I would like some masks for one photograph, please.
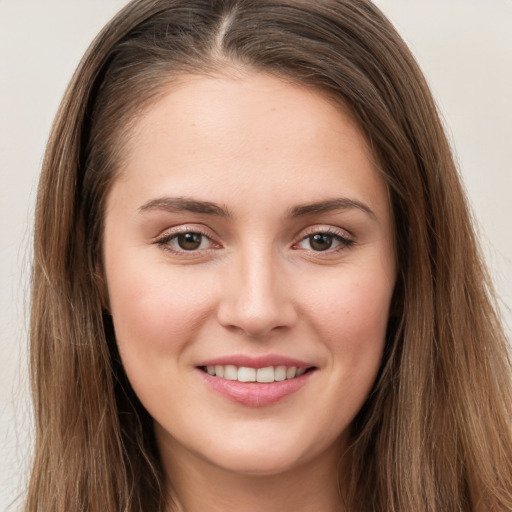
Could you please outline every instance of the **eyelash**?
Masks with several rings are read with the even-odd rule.
[[[301,238],[300,243],[316,235],[326,235],[333,238],[335,241],[339,242],[339,246],[333,249],[329,248],[323,251],[315,251],[311,249],[315,254],[328,254],[337,253],[346,249],[352,246],[356,241],[346,236],[342,235],[337,231],[331,228],[327,228],[325,229],[314,229]],[[294,247],[298,245],[299,244],[294,244]]]
[[[174,254],[187,257],[196,257],[199,253],[203,254],[206,251],[214,250],[221,247],[212,240],[211,236],[204,231],[195,227],[186,227],[186,226],[170,233],[166,233],[154,241],[155,244],[162,248],[162,250],[168,251]],[[298,245],[310,238],[316,235],[325,235],[331,237],[336,241],[339,242],[339,246],[332,249],[330,247],[325,250],[319,250],[309,249],[309,251],[319,255],[337,253],[349,248],[355,243],[355,240],[342,235],[337,231],[331,228],[321,229],[316,228],[305,235],[291,247],[299,251]],[[205,238],[216,247],[201,248],[189,250],[171,247],[171,242],[181,235],[186,235],[188,234],[195,234]]]
[[[169,244],[181,235],[192,234],[196,234],[207,239],[212,244],[221,247],[213,241],[211,236],[199,228],[195,227],[186,227],[186,226],[170,233],[166,233],[153,242],[164,250],[180,256],[191,257],[197,256],[199,252],[203,253],[212,249],[213,248],[190,250],[175,248]]]

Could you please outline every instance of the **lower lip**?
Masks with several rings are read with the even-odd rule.
[[[206,383],[215,391],[224,396],[232,401],[251,407],[261,407],[270,405],[276,403],[298,391],[307,383],[314,371],[309,371],[299,377],[282,381],[276,381],[272,383],[262,383],[252,382],[246,383],[212,376],[205,372],[198,369]]]

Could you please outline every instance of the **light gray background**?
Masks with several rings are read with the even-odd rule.
[[[81,56],[96,33],[127,0],[0,0],[0,350],[0,511],[7,510],[8,506],[23,489],[31,443],[26,352],[27,299],[32,215],[38,174],[50,125],[66,85]],[[481,239],[500,298],[510,337],[512,298],[512,203],[510,199],[512,189],[512,0],[378,0],[378,4],[396,25],[423,67],[443,115],[460,164],[460,168],[479,223]],[[12,505],[12,511],[21,508],[18,501]]]

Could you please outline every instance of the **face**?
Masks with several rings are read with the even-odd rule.
[[[240,78],[193,76],[174,86],[137,121],[127,145],[125,163],[109,194],[105,218],[104,261],[111,312],[123,365],[136,394],[154,419],[156,436],[164,459],[186,457],[229,471],[247,474],[274,474],[336,456],[349,434],[351,422],[368,395],[381,362],[390,302],[395,280],[393,229],[387,191],[361,134],[348,113],[321,94],[262,74],[247,74]]]

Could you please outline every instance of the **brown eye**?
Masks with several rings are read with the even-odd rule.
[[[308,237],[311,248],[315,251],[324,251],[330,249],[333,243],[333,236],[328,234],[318,233]]]
[[[188,232],[186,233],[181,233],[176,236],[176,242],[180,249],[187,251],[192,251],[200,248],[203,239],[203,235],[199,233]]]
[[[154,242],[164,250],[169,251],[177,255],[185,256],[186,253],[197,255],[203,254],[210,249],[220,248],[219,245],[214,243],[209,236],[199,231],[184,231],[167,234],[165,234]]]
[[[318,232],[307,235],[295,247],[309,251],[334,253],[349,247],[354,244],[354,240],[351,239],[340,234],[328,231],[318,231]]]

